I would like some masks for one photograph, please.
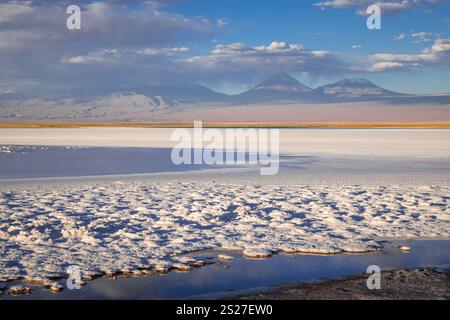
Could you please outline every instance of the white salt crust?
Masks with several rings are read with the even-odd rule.
[[[449,237],[450,223],[449,199],[450,191],[448,186],[391,186],[327,185],[318,186],[304,185],[241,185],[227,184],[130,181],[117,183],[107,182],[87,185],[34,186],[26,190],[2,185],[0,196],[0,281],[23,279],[59,290],[52,279],[67,277],[66,270],[69,265],[80,265],[84,283],[100,275],[112,276],[118,272],[135,275],[148,274],[148,270],[166,272],[172,269],[187,271],[194,266],[200,266],[206,263],[181,254],[205,249],[236,250],[251,258],[265,258],[277,252],[327,254],[371,251],[380,247],[376,240],[382,238]]]

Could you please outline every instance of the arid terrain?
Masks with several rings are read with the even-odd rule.
[[[401,270],[385,271],[381,273],[381,289],[368,290],[366,283],[367,279],[367,274],[356,275],[342,279],[330,280],[325,280],[313,283],[298,283],[272,289],[264,292],[247,295],[233,296],[229,298],[233,299],[256,300],[365,300],[450,300],[450,269],[444,270],[437,270],[430,268],[421,268],[419,269],[405,269]]]

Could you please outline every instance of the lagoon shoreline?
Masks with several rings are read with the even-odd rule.
[[[226,299],[238,300],[450,300],[450,268],[442,270],[434,268],[417,268],[413,269],[400,269],[381,272],[381,289],[377,289],[369,290],[366,285],[367,278],[367,274],[362,273],[339,279],[324,279],[310,283],[304,282],[293,283],[249,294],[235,295],[227,297]]]

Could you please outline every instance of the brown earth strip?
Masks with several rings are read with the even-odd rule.
[[[368,290],[366,283],[369,274],[360,274],[343,279],[333,280],[328,280],[312,283],[297,283],[276,288],[272,290],[254,294],[234,296],[232,299],[255,300],[450,300],[450,269],[441,272],[430,268],[423,269],[407,269],[382,272],[381,283],[381,289]]]
[[[450,122],[203,122],[203,127],[249,127],[256,128],[260,127],[277,128],[423,128],[429,129],[433,128],[437,129],[441,128],[446,129],[450,128]],[[0,128],[66,128],[89,127],[165,127],[169,128],[184,127],[193,127],[193,122],[132,122],[0,122]]]

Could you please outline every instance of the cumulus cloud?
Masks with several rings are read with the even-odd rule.
[[[115,49],[95,51],[82,55],[65,56],[60,63],[78,68],[72,72],[91,72],[91,70],[98,70],[109,73],[115,70],[120,70],[121,74],[125,72],[133,77],[133,81],[140,81],[144,78],[148,80],[152,78],[161,81],[207,82],[213,84],[228,82],[241,83],[280,72],[285,72],[306,75],[312,77],[341,74],[355,71],[350,64],[335,53],[325,50],[316,50],[308,49],[300,44],[277,41],[252,47],[242,43],[218,44],[211,49],[209,53],[201,55],[188,54],[190,49],[186,47],[146,48],[135,50],[125,50]],[[129,82],[130,78],[123,77],[124,82]]]
[[[405,71],[421,67],[428,66],[450,67],[450,38],[448,39],[437,39],[431,47],[423,50],[418,54],[395,54],[385,53],[375,54],[370,57],[372,64],[370,71],[375,72],[379,72],[393,70],[401,70]]]
[[[390,70],[400,70],[404,65],[403,63],[397,62],[392,62],[389,61],[385,62],[377,62],[372,65],[371,70],[373,72],[378,72]]]
[[[109,62],[110,63],[122,61],[123,55],[117,51],[119,50],[113,49],[108,50],[103,50],[95,52],[90,53],[85,55],[72,56],[64,58],[60,61],[64,63],[75,64],[96,64]]]
[[[436,54],[447,53],[447,55],[450,51],[450,38],[448,39],[438,39],[434,44],[431,49],[431,52]],[[430,52],[430,50],[426,50],[426,52]]]
[[[133,79],[138,79],[140,74],[146,75],[148,80],[150,76],[157,76],[159,80],[175,79],[179,80],[216,82],[231,81],[243,81],[280,72],[306,74],[315,77],[323,75],[349,72],[351,68],[346,62],[334,53],[326,50],[316,50],[306,49],[301,45],[278,41],[274,41],[268,44],[256,46],[249,46],[243,43],[217,44],[208,54],[200,55],[186,55],[191,50],[186,47],[146,48],[135,50],[126,50],[114,49],[93,51],[83,55],[77,55],[65,56],[61,61],[63,65],[82,67],[87,66],[84,70],[96,68],[110,71],[116,68],[123,68],[127,66],[129,70],[134,70]]]
[[[449,39],[440,39],[418,54],[398,54],[384,53],[360,57],[357,50],[350,56],[319,48],[308,48],[298,43],[275,41],[253,45],[242,43],[215,44],[208,52],[199,54],[197,44],[199,39],[215,38],[220,29],[229,22],[223,18],[217,19],[195,16],[186,16],[169,11],[165,5],[174,0],[142,1],[128,1],[116,0],[105,2],[79,0],[82,10],[82,27],[81,31],[67,30],[65,6],[70,1],[3,1],[0,5],[0,83],[8,83],[8,88],[35,87],[38,94],[44,93],[43,86],[50,92],[59,90],[64,86],[69,91],[78,87],[92,88],[109,87],[149,83],[230,83],[241,86],[274,73],[285,72],[315,78],[365,72],[386,72],[438,65],[449,66]],[[425,42],[433,38],[427,32],[416,32],[412,34],[397,36]],[[339,7],[355,8],[358,1],[344,0],[327,1]],[[362,45],[354,44],[353,49],[359,49]]]
[[[215,46],[208,55],[196,56],[183,60],[187,69],[192,70],[201,75],[213,77],[219,75],[229,79],[234,77],[241,80],[245,77],[263,75],[268,75],[279,72],[299,73],[306,74],[316,77],[317,76],[347,72],[349,67],[347,64],[334,53],[326,50],[313,50],[304,48],[302,45],[289,43],[280,41],[274,41],[267,45],[253,46],[249,46],[242,43],[220,44]]]
[[[131,63],[148,62],[149,57],[169,58],[177,54],[185,53],[190,51],[190,49],[186,47],[170,47],[168,48],[146,48],[135,50],[106,49],[90,52],[84,55],[66,56],[61,59],[61,63],[66,64],[89,64],[93,65],[106,64],[113,64],[118,63],[122,64]]]
[[[111,46],[125,45],[130,46],[167,44],[175,41],[175,33],[187,33],[202,34],[210,30],[211,22],[204,18],[198,17],[188,17],[178,14],[168,12],[143,4],[141,10],[128,10],[126,6],[105,2],[96,2],[86,3],[82,8],[81,30],[77,31],[67,30],[65,22],[67,16],[64,5],[45,5],[40,2],[22,1],[24,2],[9,1],[0,5],[0,50],[6,50],[10,48],[19,49],[31,46],[35,47],[40,44],[46,48],[48,44],[57,45],[71,44],[82,41],[85,45],[89,40],[96,45]],[[7,40],[15,40],[8,46]]]
[[[378,5],[381,9],[382,13],[388,14],[393,13],[402,12],[410,9],[419,8],[428,8],[436,4],[441,3],[447,0],[387,0],[383,1],[363,0],[330,0],[328,1],[322,1],[314,3],[314,7],[315,6],[322,8],[334,8],[341,9],[350,8],[356,10],[357,13],[365,16],[367,7],[373,4]]]
[[[10,22],[27,15],[31,13],[32,13],[33,10],[29,2],[8,2],[4,3],[0,3],[0,24],[4,24]]]
[[[82,8],[81,23],[81,30],[67,30],[66,25],[66,5],[72,2],[66,1],[5,1],[0,3],[0,80],[22,83],[33,80],[38,80],[44,84],[53,81],[60,83],[59,77],[63,77],[72,70],[66,68],[71,65],[110,63],[117,61],[123,61],[127,51],[134,52],[148,48],[162,50],[166,56],[189,52],[189,48],[180,44],[180,38],[193,41],[209,37],[216,24],[205,17],[187,16],[167,11],[164,5],[172,1],[168,0],[148,1],[122,1],[118,0],[105,2],[91,1],[76,1]],[[133,8],[128,7],[133,3]]]

